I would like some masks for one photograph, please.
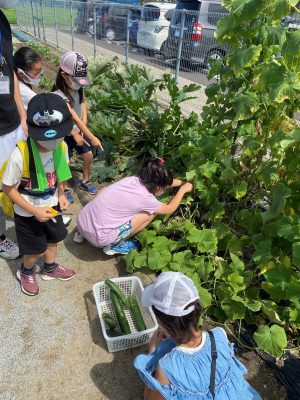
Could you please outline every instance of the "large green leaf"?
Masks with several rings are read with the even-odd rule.
[[[265,30],[267,34],[266,44],[267,46],[271,46],[275,45],[282,46],[286,39],[286,33],[284,28],[280,26],[273,26],[265,25]]]
[[[246,93],[244,94],[239,94],[235,96],[235,98],[232,103],[233,105],[234,113],[235,111],[234,121],[240,121],[249,119],[253,117],[253,115],[258,109],[260,105],[258,97],[255,93]]]
[[[290,12],[290,8],[289,1],[287,0],[272,0],[267,3],[267,7],[265,8],[265,12],[271,16],[274,20],[279,20],[283,17],[288,15]]]
[[[241,181],[235,185],[234,186],[229,192],[230,193],[238,200],[239,200],[245,196],[247,192],[247,184],[245,181]]]
[[[263,350],[275,357],[279,357],[283,354],[283,350],[287,345],[287,341],[286,334],[283,328],[277,325],[267,326],[263,325],[258,327],[257,331],[254,333],[253,337],[258,346]]]
[[[236,273],[229,274],[227,278],[228,282],[233,289],[235,293],[237,293],[245,289],[246,287],[245,283],[244,282],[244,277]]]
[[[214,254],[216,252],[218,240],[215,229],[207,229],[199,230],[195,228],[191,229],[189,235],[187,236],[187,240],[192,244],[197,244],[198,251],[204,253]]]
[[[278,216],[283,210],[285,206],[286,202],[286,198],[288,198],[291,194],[291,190],[288,188],[282,183],[279,183],[273,187],[272,190],[272,203],[270,209],[267,211],[262,213],[262,219],[264,223],[270,221]]]
[[[221,307],[230,320],[233,321],[244,318],[246,309],[243,303],[233,300],[229,297],[227,299],[221,302]]]
[[[208,178],[212,178],[215,174],[219,166],[218,164],[212,161],[209,161],[199,167],[199,170],[202,175]]]
[[[209,307],[212,303],[212,297],[209,291],[206,289],[202,287],[198,287],[199,297],[200,295],[200,301],[203,308],[205,308]]]
[[[292,247],[293,261],[293,265],[300,267],[300,242],[295,242]]]
[[[297,127],[289,134],[285,136],[285,140],[284,138],[280,143],[280,145],[283,149],[287,149],[290,146],[300,142],[300,128]]]
[[[282,55],[287,63],[289,64],[295,60],[295,61],[300,58],[300,30],[297,30],[293,32],[289,32],[287,36],[286,41],[283,46],[282,49]]]
[[[236,52],[229,59],[229,64],[233,69],[234,72],[236,76],[239,76],[242,72],[245,69],[252,66],[257,63],[258,60],[261,53],[262,47],[261,45],[252,45],[248,47],[247,47]]]
[[[237,172],[231,168],[225,168],[221,173],[220,179],[226,181],[231,181],[235,179],[237,175]]]
[[[163,250],[159,251],[155,248],[153,248],[149,250],[148,255],[148,267],[152,270],[160,270],[171,262],[172,258],[172,254],[167,250]]]
[[[271,323],[276,323],[281,325],[284,323],[283,322],[280,318],[278,312],[278,307],[274,301],[268,300],[262,300],[262,307],[261,309],[264,315],[268,318]]]

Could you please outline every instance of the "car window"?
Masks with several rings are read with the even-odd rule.
[[[160,15],[160,10],[158,7],[154,6],[144,6],[142,13],[141,20],[148,21],[156,21],[159,19]]]
[[[176,25],[180,24],[181,16],[182,13],[181,10],[185,10],[190,11],[190,13],[186,13],[185,18],[185,24],[189,25],[192,24],[198,14],[197,13],[199,10],[201,6],[201,2],[197,1],[179,1],[177,4],[172,17],[172,21],[171,23],[172,25]]]
[[[172,18],[174,13],[174,9],[171,9],[167,11],[164,16],[167,21],[171,21]]]
[[[217,25],[217,23],[224,15],[228,14],[228,11],[223,7],[219,4],[214,3],[210,3],[208,9],[208,15],[207,20],[209,24],[213,25]]]
[[[127,16],[127,8],[123,7],[114,7],[113,10],[112,14],[115,16]]]

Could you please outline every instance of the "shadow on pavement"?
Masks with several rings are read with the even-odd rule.
[[[90,373],[91,378],[100,391],[107,399],[114,400],[139,400],[143,399],[143,384],[134,368],[133,363],[134,358],[139,354],[146,351],[146,349],[142,347],[112,353],[114,359],[110,362],[97,363],[91,370]]]

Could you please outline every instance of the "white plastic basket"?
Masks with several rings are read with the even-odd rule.
[[[93,285],[93,292],[100,320],[102,330],[109,352],[114,352],[128,349],[149,343],[153,333],[157,330],[158,326],[156,318],[151,308],[143,307],[141,303],[141,296],[144,289],[142,284],[139,278],[132,276],[133,277],[115,278],[111,279],[123,292],[126,296],[130,295],[134,295],[138,303],[144,321],[147,329],[139,332],[136,327],[131,314],[129,310],[124,309],[124,312],[130,327],[131,333],[126,335],[114,337],[109,337],[105,331],[108,327],[102,317],[102,313],[105,312],[113,317],[117,325],[117,329],[120,329],[115,312],[110,299],[110,289],[104,282],[100,282]]]

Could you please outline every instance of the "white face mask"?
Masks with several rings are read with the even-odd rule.
[[[63,138],[58,138],[60,139],[56,139],[47,141],[37,141],[37,143],[45,149],[49,150],[47,151],[51,151],[53,150],[59,146],[63,140]]]
[[[18,69],[18,73],[22,75],[22,80],[26,83],[30,84],[30,85],[38,87],[39,86],[41,73],[37,74],[35,78],[31,78],[26,72],[19,68]]]
[[[0,0],[0,8],[9,9],[7,8],[12,8],[16,7],[16,6],[18,2],[18,0]]]

